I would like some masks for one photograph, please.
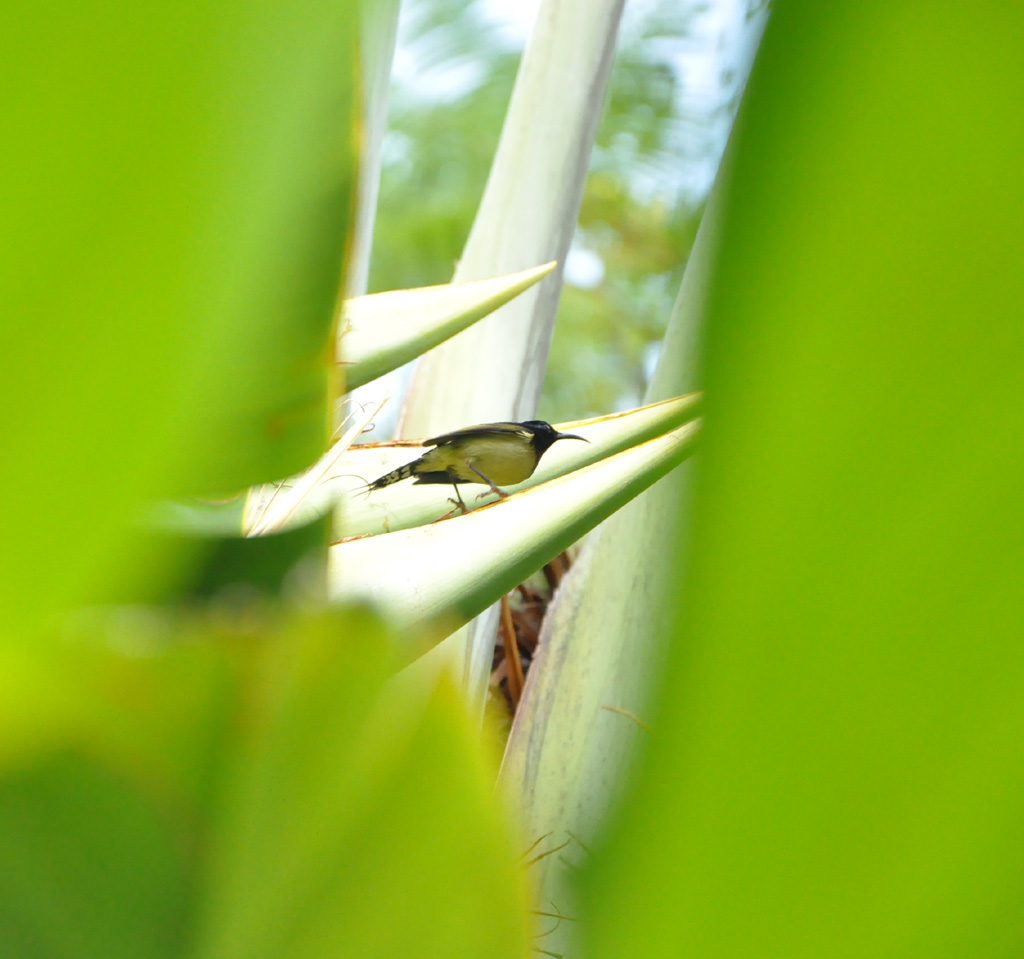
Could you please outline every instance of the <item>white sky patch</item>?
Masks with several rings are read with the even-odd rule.
[[[541,0],[518,0],[510,3],[509,0],[480,0],[480,6],[485,16],[497,26],[510,46],[522,48],[525,44],[537,15]]]
[[[605,273],[605,266],[601,257],[595,251],[574,244],[568,254],[565,262],[564,275],[565,282],[574,287],[585,290],[595,289],[603,281]]]

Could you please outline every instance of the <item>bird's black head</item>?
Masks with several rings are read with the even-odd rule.
[[[558,432],[547,422],[539,420],[531,420],[519,424],[532,433],[532,444],[537,453],[538,459],[555,441],[563,439],[577,439],[589,442],[583,437],[572,434]]]

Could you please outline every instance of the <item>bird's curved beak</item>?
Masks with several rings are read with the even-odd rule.
[[[555,440],[572,439],[581,440],[589,443],[590,441],[583,437],[574,434],[562,433],[556,433]]]

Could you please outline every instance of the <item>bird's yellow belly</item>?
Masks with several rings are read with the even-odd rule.
[[[474,483],[484,483],[480,476],[469,467],[473,466],[497,486],[513,485],[522,482],[532,474],[536,464],[536,457],[530,444],[515,444],[501,438],[478,437],[473,440],[471,452],[451,447],[439,447],[428,453],[429,469],[446,470],[458,480]]]

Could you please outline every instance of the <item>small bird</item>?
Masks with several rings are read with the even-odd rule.
[[[503,498],[507,495],[498,485],[514,485],[525,480],[533,474],[542,456],[554,442],[564,439],[576,439],[588,442],[584,437],[556,431],[549,423],[539,420],[521,422],[499,422],[464,428],[426,440],[423,445],[433,447],[420,457],[380,477],[367,485],[369,490],[376,490],[412,477],[415,484],[453,484],[462,512],[467,512],[457,484],[476,483],[489,486],[491,491]]]

